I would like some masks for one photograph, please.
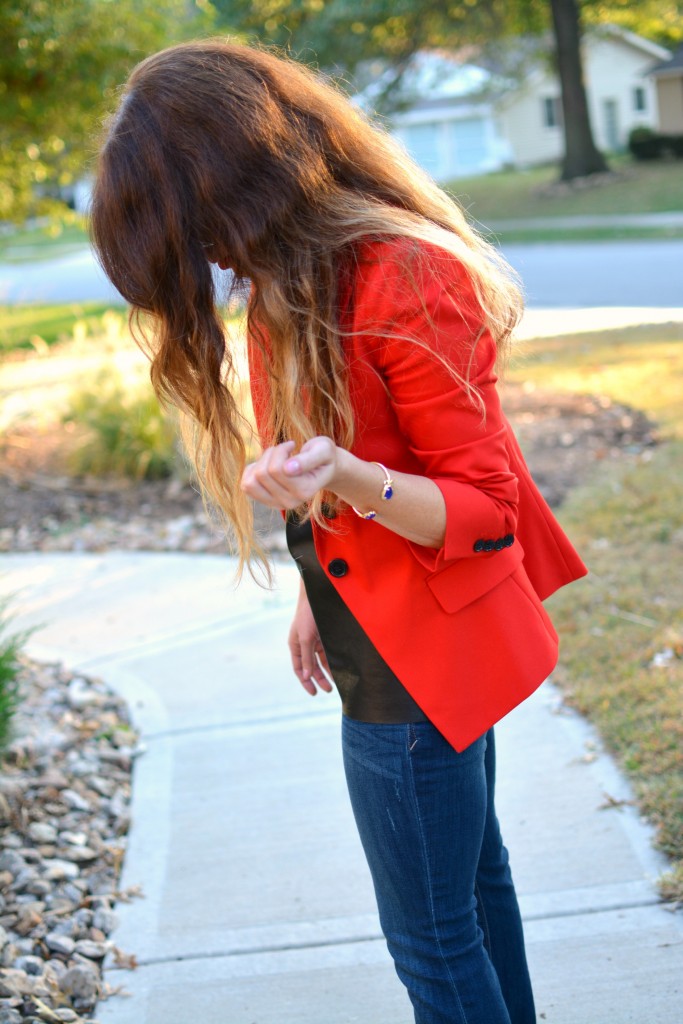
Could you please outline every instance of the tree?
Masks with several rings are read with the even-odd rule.
[[[305,62],[316,62],[325,69],[351,75],[362,61],[380,57],[394,66],[397,80],[410,57],[421,48],[486,43],[519,34],[543,35],[553,28],[556,42],[556,63],[562,87],[566,151],[561,177],[568,179],[604,170],[607,165],[593,142],[583,82],[581,55],[581,17],[585,13],[592,25],[610,21],[613,11],[617,22],[638,32],[638,12],[642,7],[649,26],[657,26],[660,37],[674,38],[680,27],[681,0],[643,0],[642,4],[626,0],[264,0],[262,0],[212,0],[223,23],[245,34],[284,46]]]
[[[582,68],[580,15],[577,0],[550,0],[556,45],[557,67],[561,85],[565,147],[560,180],[568,181],[575,178],[606,171],[608,167],[605,158],[595,145],[591,128]]]
[[[202,12],[184,0],[159,0],[154,6],[142,0],[0,0],[0,221],[22,221],[26,216],[59,210],[59,191],[82,175],[95,149],[95,137],[105,111],[112,106],[116,90],[135,63],[147,54],[192,31]]]

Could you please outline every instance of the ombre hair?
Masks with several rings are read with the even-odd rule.
[[[162,403],[175,405],[196,427],[190,448],[204,493],[220,508],[233,531],[242,566],[267,559],[254,535],[251,505],[239,486],[245,459],[248,427],[238,403],[235,358],[227,341],[209,256],[219,253],[234,271],[235,287],[250,282],[246,329],[265,357],[270,398],[266,437],[272,443],[287,438],[299,444],[322,433],[349,449],[355,430],[344,355],[344,330],[339,316],[340,268],[352,264],[354,249],[362,239],[402,238],[430,244],[455,257],[468,272],[481,311],[482,329],[490,331],[502,355],[521,312],[521,298],[513,273],[497,252],[470,227],[460,207],[423,172],[385,131],[375,126],[333,86],[296,62],[267,51],[216,38],[178,45],[149,57],[133,70],[100,151],[91,210],[92,241],[106,274],[130,305],[135,336],[151,357],[151,380]],[[308,511],[317,524],[327,527],[319,494]],[[459,374],[474,404],[479,397]],[[412,277],[419,302],[419,270]]]

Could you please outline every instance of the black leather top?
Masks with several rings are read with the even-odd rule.
[[[427,720],[425,715],[383,659],[325,574],[316,555],[310,521],[300,523],[289,516],[286,528],[287,543],[301,573],[306,592],[335,684],[341,697],[343,712],[351,718],[365,722],[391,724],[410,723]]]

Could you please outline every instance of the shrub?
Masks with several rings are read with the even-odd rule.
[[[660,159],[670,156],[683,157],[683,136],[658,133],[645,126],[633,128],[629,135],[628,148],[636,160],[647,160]]]
[[[18,703],[18,675],[20,664],[19,660],[21,652],[27,638],[27,633],[11,633],[9,626],[10,619],[7,613],[7,601],[0,601],[0,749],[4,748],[9,736],[12,718]]]
[[[76,427],[78,441],[70,457],[71,469],[79,475],[114,476],[142,479],[160,479],[170,476],[179,464],[174,424],[161,408],[150,386],[126,385],[122,377],[107,370],[98,375],[92,382],[71,395],[69,410],[64,419]]]

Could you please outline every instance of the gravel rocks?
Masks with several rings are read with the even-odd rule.
[[[61,666],[24,663],[20,681],[22,698],[14,723],[14,735],[0,763],[0,1024],[37,1021],[86,1022],[97,1001],[112,992],[102,979],[101,965],[108,952],[120,956],[110,936],[117,924],[115,901],[134,895],[118,891],[118,879],[128,830],[132,764],[142,751],[123,702],[99,681],[70,675]]]

